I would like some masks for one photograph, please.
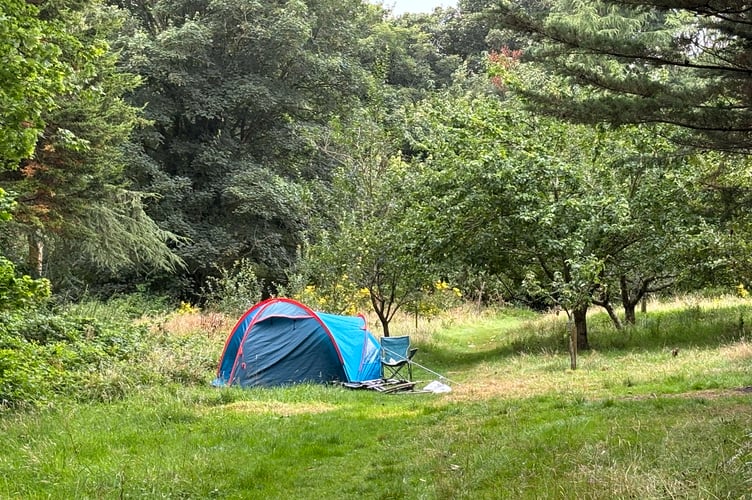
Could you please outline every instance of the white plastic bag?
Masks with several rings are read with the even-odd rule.
[[[432,381],[424,387],[424,391],[435,393],[447,393],[452,391],[451,387],[441,382],[437,381]]]

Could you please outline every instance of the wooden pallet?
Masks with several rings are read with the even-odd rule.
[[[376,379],[367,381],[350,383],[342,383],[341,385],[348,388],[355,389],[375,390],[375,391],[383,393],[393,393],[398,392],[413,391],[416,384],[416,382],[394,379]]]

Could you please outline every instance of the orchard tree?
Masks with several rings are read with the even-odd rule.
[[[390,336],[390,322],[399,310],[418,300],[423,288],[430,286],[434,277],[422,251],[427,235],[419,232],[419,222],[412,202],[420,172],[403,161],[397,148],[399,138],[381,126],[373,117],[379,114],[373,111],[359,116],[353,123],[332,123],[332,140],[321,144],[322,151],[336,162],[331,189],[325,202],[336,217],[321,229],[307,255],[316,280],[325,283],[337,283],[343,275],[367,292],[372,306],[381,323],[383,336]]]
[[[602,224],[604,218],[625,216],[624,208],[603,193],[591,191],[602,171],[593,169],[595,149],[583,147],[589,142],[593,145],[594,134],[586,129],[576,131],[556,122],[526,114],[511,106],[506,106],[492,96],[460,97],[452,99],[435,99],[420,110],[416,129],[424,131],[419,143],[426,149],[427,191],[433,193],[425,210],[436,239],[433,252],[465,255],[467,265],[484,261],[498,274],[514,268],[519,284],[524,284],[529,293],[564,308],[576,325],[578,348],[588,348],[586,313],[603,267],[606,252],[602,245],[611,240],[604,232],[617,232],[618,223]]]
[[[682,145],[729,154],[698,153],[689,163],[694,170],[691,203],[695,225],[692,236],[681,239],[681,262],[686,263],[681,286],[700,286],[749,280],[745,234],[749,224],[744,208],[750,198],[747,155],[752,151],[752,103],[749,49],[752,39],[750,6],[734,0],[705,1],[661,0],[590,0],[582,2],[559,0],[550,2],[550,9],[540,10],[520,2],[499,2],[495,24],[528,35],[529,43],[522,58],[551,79],[552,85],[529,86],[523,81],[510,82],[513,89],[526,98],[530,109],[579,123],[637,124],[665,124],[658,133]],[[627,321],[633,321],[635,304],[648,292],[668,286],[678,275],[656,258],[654,273],[623,275],[620,280]],[[678,262],[670,252],[668,261]]]
[[[696,269],[699,235],[705,233],[702,227],[709,227],[707,219],[695,209],[695,205],[702,195],[701,176],[694,166],[699,155],[694,151],[678,148],[665,138],[664,127],[646,127],[625,126],[603,134],[609,138],[605,146],[610,156],[608,164],[614,172],[614,182],[612,189],[620,191],[629,204],[630,215],[635,219],[627,244],[616,253],[607,258],[601,285],[594,296],[594,303],[607,309],[617,329],[622,325],[612,309],[612,295],[623,305],[625,322],[635,324],[635,308],[649,294],[660,292],[686,280]],[[690,259],[689,252],[695,253]]]
[[[689,263],[684,281],[687,287],[720,286],[731,288],[741,283],[747,286],[752,280],[752,253],[748,242],[752,240],[752,215],[749,208],[752,203],[752,186],[750,182],[752,170],[752,160],[749,155],[709,152],[694,157],[691,166],[695,176],[694,187],[695,195],[691,197],[689,207],[698,217],[698,229],[695,236],[685,244],[683,260]]]
[[[682,173],[681,161],[671,168],[664,163],[653,164],[644,154],[660,157],[664,151],[641,141],[638,131],[627,129],[615,131],[585,126],[577,126],[525,112],[514,98],[502,101],[491,95],[446,95],[426,103],[415,114],[413,133],[417,148],[425,151],[426,193],[433,193],[423,205],[424,220],[434,237],[431,251],[435,259],[447,254],[464,257],[465,266],[485,262],[496,273],[514,273],[519,284],[530,295],[562,307],[571,316],[578,349],[589,348],[586,311],[621,274],[651,272],[642,261],[650,261],[658,250],[676,257],[674,244],[683,240],[682,235],[694,226],[683,219],[684,210],[674,210],[687,199],[671,200],[680,190],[671,180]]]
[[[621,326],[611,304],[612,294],[619,294],[627,323],[635,323],[635,308],[648,294],[662,291],[677,284],[712,283],[727,260],[725,256],[732,250],[723,235],[727,230],[720,226],[715,210],[729,211],[716,203],[700,201],[714,199],[719,186],[709,184],[707,179],[718,178],[718,168],[728,172],[729,167],[711,167],[719,156],[727,158],[729,164],[740,165],[739,156],[698,152],[694,147],[679,146],[669,140],[674,129],[664,123],[650,126],[622,126],[617,128],[599,127],[604,137],[608,134],[607,148],[612,156],[611,163],[618,175],[618,184],[629,200],[630,210],[642,223],[636,227],[641,230],[631,236],[631,243],[610,259],[592,302],[607,309],[617,328]],[[527,88],[534,88],[542,94],[555,94],[561,91],[561,81],[546,78],[538,68],[517,65],[521,51],[503,50],[490,56],[491,80],[504,95],[511,94],[517,99],[527,97]],[[742,225],[740,216],[734,220]]]
[[[535,9],[528,4],[504,0],[498,3],[496,25],[530,35],[530,45],[525,50],[525,58],[561,80],[554,93],[548,88],[524,87],[520,89],[535,110],[565,119],[583,123],[664,123],[676,127],[673,140],[707,149],[748,153],[752,150],[752,60],[750,56],[752,10],[748,3],[732,0],[553,0],[548,11]]]

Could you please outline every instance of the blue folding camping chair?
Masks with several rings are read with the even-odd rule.
[[[399,336],[395,337],[382,337],[380,341],[381,345],[381,364],[382,378],[387,379],[399,379],[401,371],[406,367],[408,375],[408,380],[412,382],[412,359],[418,349],[410,347],[410,340],[409,336]]]

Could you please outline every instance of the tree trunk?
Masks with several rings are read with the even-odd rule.
[[[604,308],[607,312],[615,328],[619,330],[623,328],[622,324],[611,303],[609,295],[606,291],[602,289],[602,293],[600,295],[600,299],[593,298],[593,304]]]
[[[569,322],[568,325],[570,330],[569,341],[570,365],[571,370],[576,370],[577,366],[577,355],[576,330],[574,326],[573,322]]]
[[[625,322],[632,325],[636,325],[636,315],[635,308],[636,304],[631,301],[623,303],[624,312],[625,316]]]
[[[371,293],[371,300],[374,310],[378,317],[382,326],[382,334],[385,338],[390,336],[389,327],[389,320],[386,315],[384,306],[384,302],[377,297]]]
[[[36,231],[28,233],[27,239],[29,248],[27,259],[27,263],[31,276],[36,279],[42,277],[44,256],[44,244]]]
[[[610,302],[606,302],[603,306],[606,310],[613,323],[615,328],[618,330],[622,329],[623,327],[619,318]]]
[[[588,350],[589,348],[587,329],[587,306],[579,306],[573,310],[573,315],[575,328],[577,339],[577,350]]]
[[[633,297],[630,293],[629,283],[625,275],[620,276],[620,284],[622,299],[622,303],[624,311],[626,324],[636,325],[636,317],[635,310],[636,306],[644,295],[644,291],[645,283],[643,282],[640,289],[638,289]]]
[[[389,337],[390,335],[389,328],[389,324],[388,320],[381,318],[380,319],[382,326],[383,336],[385,337]]]

